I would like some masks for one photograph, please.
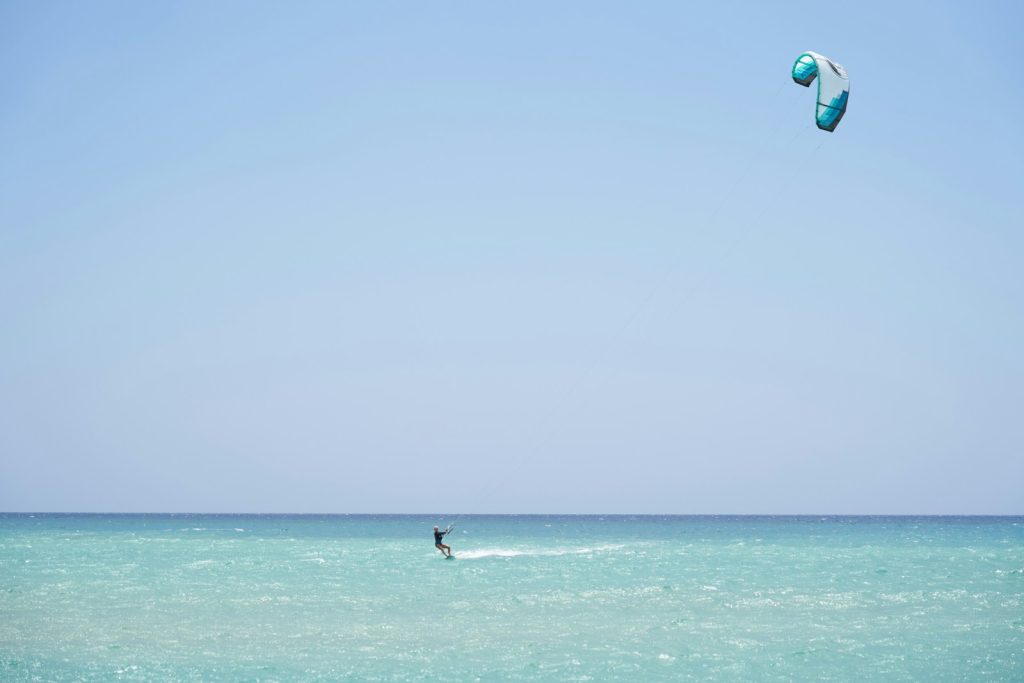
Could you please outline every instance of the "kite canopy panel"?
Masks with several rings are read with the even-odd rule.
[[[844,68],[823,55],[808,51],[799,56],[793,66],[792,77],[795,82],[808,88],[817,76],[818,84],[816,120],[818,128],[831,132],[836,128],[846,111],[849,92],[849,78]]]

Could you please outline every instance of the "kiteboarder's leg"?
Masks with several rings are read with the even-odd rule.
[[[436,546],[446,557],[450,554],[450,547],[446,545],[441,543],[437,543]]]

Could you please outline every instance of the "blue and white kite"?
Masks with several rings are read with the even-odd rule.
[[[797,83],[808,88],[817,76],[818,86],[816,117],[817,128],[831,132],[836,128],[846,111],[849,93],[849,78],[845,69],[839,64],[820,54],[808,51],[799,56],[793,66],[792,78]]]

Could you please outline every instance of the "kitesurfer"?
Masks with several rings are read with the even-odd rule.
[[[435,547],[440,550],[445,557],[451,557],[451,550],[450,546],[445,544],[442,542],[445,535],[449,533],[452,527],[450,526],[443,531],[440,531],[438,525],[433,528],[435,543]]]

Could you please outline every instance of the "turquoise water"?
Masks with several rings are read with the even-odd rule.
[[[404,681],[409,680],[929,680],[1024,680],[1024,518],[709,517],[421,516],[0,515],[0,680]],[[433,547],[431,526],[455,521],[453,561],[444,561]]]

